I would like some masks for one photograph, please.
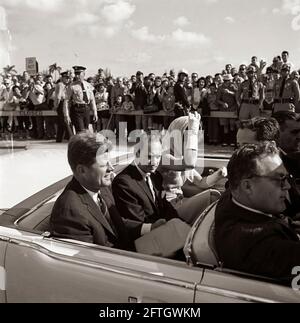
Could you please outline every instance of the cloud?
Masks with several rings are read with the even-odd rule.
[[[82,13],[79,13],[77,14],[73,17],[67,20],[66,20],[64,24],[68,27],[75,26],[73,25],[88,24],[93,24],[99,21],[99,17],[93,14],[85,12]]]
[[[183,27],[190,24],[189,20],[184,16],[179,16],[181,17],[178,17],[172,22],[176,25],[180,27]]]
[[[300,0],[282,0],[282,4],[280,8],[277,7],[272,9],[272,13],[275,14],[288,14],[295,15],[300,14]]]
[[[296,15],[300,13],[300,0],[283,0],[282,9],[285,13],[290,13],[288,14]]]
[[[209,4],[213,4],[218,2],[218,0],[204,0],[205,3]]]
[[[152,43],[155,43],[163,41],[165,38],[165,36],[163,35],[155,35],[150,33],[148,28],[147,26],[143,26],[142,28],[136,30],[132,30],[131,33],[133,37],[141,41]]]
[[[116,58],[116,61],[120,63],[127,63],[131,61],[133,61],[137,64],[142,64],[151,61],[152,57],[152,56],[147,53],[143,52],[138,52],[136,53],[127,53]]]
[[[235,23],[235,19],[232,17],[228,16],[224,18],[224,21],[229,24],[231,24]]]
[[[130,18],[131,16],[134,12],[136,8],[136,6],[127,2],[123,0],[117,0],[116,2],[110,3],[104,6],[101,11],[102,16],[110,23],[120,23]]]
[[[2,0],[1,2],[4,6],[11,7],[18,7],[16,8],[23,7],[27,7],[31,9],[48,12],[55,12],[61,9],[62,5],[64,4],[64,0]]]
[[[190,45],[193,46],[202,45],[206,45],[210,43],[210,39],[203,34],[194,32],[183,31],[183,30],[179,28],[171,33],[171,40],[177,44],[179,45],[186,46]]]

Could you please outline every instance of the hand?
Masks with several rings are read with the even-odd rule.
[[[160,219],[158,220],[151,225],[151,231],[157,228],[162,225],[164,225],[167,221],[164,219]]]
[[[223,103],[223,107],[226,109],[228,109],[228,107],[229,107],[227,103]]]
[[[194,113],[189,113],[188,118],[188,130],[190,130],[197,135],[199,130],[201,117],[199,113],[195,111]]]
[[[93,117],[93,121],[95,124],[98,120],[98,116],[97,113],[96,114],[95,113]]]
[[[69,116],[70,115],[65,115],[64,118],[65,123],[67,124],[71,124],[71,120]]]
[[[263,69],[267,64],[264,60],[260,60],[260,68]]]
[[[222,168],[218,169],[218,173],[220,173],[218,175],[223,178],[226,178],[227,176],[227,169],[224,165],[224,167],[220,167]]]

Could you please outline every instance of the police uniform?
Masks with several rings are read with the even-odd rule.
[[[90,121],[90,108],[92,108],[94,115],[94,121],[97,121],[97,112],[95,100],[93,92],[91,87],[89,83],[83,80],[77,79],[68,86],[66,91],[65,106],[64,112],[66,116],[68,112],[71,120],[71,121],[74,126],[77,133],[88,129]],[[80,66],[74,66],[75,75],[85,71],[87,68]]]
[[[295,106],[297,105],[300,96],[299,85],[296,80],[292,80],[291,78],[287,77],[281,77],[280,79],[276,81],[275,86],[274,112],[281,111],[295,111]]]
[[[260,108],[264,99],[264,87],[262,83],[257,80],[252,81],[248,79],[241,84],[237,94],[237,99],[238,103],[241,100],[239,115],[239,119],[242,120],[250,119],[260,115]]]
[[[237,105],[236,98],[237,86],[231,82],[229,83],[225,82],[218,88],[217,97],[217,101],[219,104],[219,110],[225,112],[233,112],[237,113]],[[223,145],[230,144],[234,145],[235,139],[235,126],[236,120],[232,118],[220,118],[219,120],[220,126],[224,128]],[[232,81],[233,77],[227,74],[223,76],[223,81]],[[227,104],[227,108],[223,106],[225,102]]]
[[[59,82],[56,86],[55,88],[54,101],[54,106],[57,112],[57,129],[56,142],[62,142],[64,135],[67,140],[73,135],[73,131],[72,130],[71,125],[66,122],[65,119],[63,111],[63,107],[66,93],[66,86],[63,82]],[[70,73],[67,71],[60,74],[62,78],[65,77],[70,77]]]

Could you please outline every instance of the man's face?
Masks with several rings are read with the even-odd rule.
[[[81,71],[82,72],[75,72],[75,77],[78,81],[79,80],[83,81],[85,76],[85,72]]]
[[[284,79],[285,78],[288,76],[289,72],[288,70],[284,69],[282,70],[281,71],[281,75]]]
[[[258,175],[250,179],[251,185],[251,190],[248,191],[249,206],[257,210],[270,214],[278,214],[282,212],[286,209],[285,201],[287,197],[287,193],[290,188],[290,186],[286,178],[288,174],[279,156],[275,155],[276,156],[267,156],[257,161]]]
[[[70,81],[70,77],[68,76],[64,76],[62,79],[62,81],[64,84],[68,84]]]
[[[110,186],[112,181],[112,174],[113,168],[109,160],[107,152],[97,157],[95,162],[89,167],[83,165],[83,171],[81,175],[81,184],[88,189],[94,192],[98,192],[101,186],[102,187]]]
[[[154,173],[159,165],[161,159],[162,153],[162,147],[161,143],[157,141],[153,141],[150,145],[143,145],[140,155],[138,156],[139,160],[139,167],[146,173]]]
[[[284,129],[280,129],[280,148],[284,150],[286,153],[290,153],[300,151],[300,122],[299,122],[295,120],[287,120],[282,128]]]
[[[282,53],[282,59],[285,63],[286,62],[288,58],[288,54],[286,53]]]
[[[231,64],[227,64],[225,68],[226,72],[229,74],[231,72],[232,68]]]
[[[241,128],[239,129],[238,129],[236,137],[237,139],[237,143],[238,147],[240,147],[246,144],[254,144],[258,143],[257,139],[256,132],[246,128]]]

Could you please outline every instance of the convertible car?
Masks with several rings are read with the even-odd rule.
[[[54,202],[70,179],[66,178],[32,196],[0,215],[0,302],[83,302],[110,303],[114,302],[133,303],[145,302],[150,303],[170,303],[237,302],[300,302],[300,294],[290,287],[282,285],[281,282],[226,269],[219,265],[213,242],[214,203],[201,213],[188,235],[184,249],[186,262],[104,247],[74,240],[52,238],[49,233],[49,218]],[[227,160],[215,160],[213,166],[218,167]]]

